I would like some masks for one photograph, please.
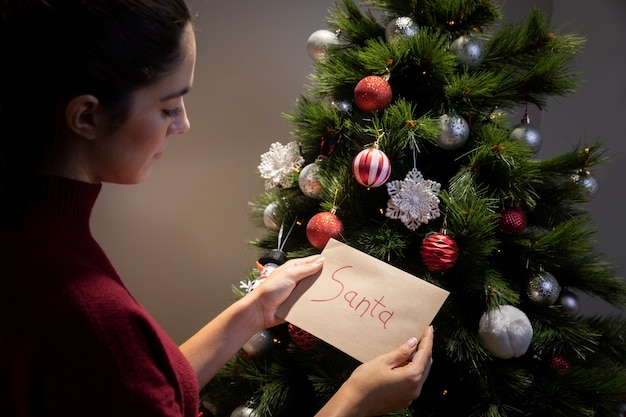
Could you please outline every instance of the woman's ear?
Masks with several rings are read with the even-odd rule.
[[[69,130],[79,136],[88,140],[94,140],[96,136],[98,117],[98,112],[102,111],[99,101],[95,96],[85,94],[73,98],[68,104],[66,108],[66,123]]]

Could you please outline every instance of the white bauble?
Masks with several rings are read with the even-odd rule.
[[[503,305],[495,309],[484,313],[480,320],[478,334],[483,345],[493,356],[503,359],[507,359],[521,356],[526,353],[530,345],[533,335],[533,328],[526,314],[517,308],[511,305]]]

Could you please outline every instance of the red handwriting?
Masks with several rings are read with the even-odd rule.
[[[333,297],[325,299],[312,299],[311,302],[327,302],[335,300],[339,298],[343,295],[343,299],[351,309],[357,312],[361,311],[360,317],[365,317],[366,315],[372,318],[377,318],[382,324],[385,329],[387,329],[387,325],[393,316],[395,311],[384,310],[387,306],[383,303],[384,295],[371,300],[364,296],[362,296],[359,301],[359,292],[351,290],[347,292],[345,285],[338,277],[339,272],[348,268],[354,268],[351,266],[344,266],[334,271],[331,276],[331,280],[338,284],[338,293]]]

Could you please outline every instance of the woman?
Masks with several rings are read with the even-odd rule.
[[[324,260],[320,255],[289,261],[274,272],[262,285],[224,311],[178,348],[128,291],[89,230],[89,217],[103,182],[132,184],[144,181],[165,150],[168,138],[190,129],[183,98],[192,86],[196,49],[190,14],[183,0],[8,0],[1,2],[0,48],[8,62],[0,66],[0,202],[0,409],[5,416],[197,416],[198,387],[204,385],[254,333],[282,322],[274,313],[300,280],[320,270]],[[431,365],[432,329],[427,327],[419,344],[416,338],[358,368],[317,415],[342,417],[380,415],[402,407],[418,396]]]

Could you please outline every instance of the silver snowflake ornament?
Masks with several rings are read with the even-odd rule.
[[[431,220],[438,218],[440,215],[438,194],[441,187],[440,183],[430,180],[425,180],[422,174],[417,169],[413,168],[407,175],[403,181],[397,180],[386,183],[388,193],[390,197],[387,205],[386,216],[392,219],[400,219],[407,228],[414,232],[421,224],[426,224]]]
[[[274,187],[279,186],[285,188],[292,186],[292,181],[290,178],[290,174],[297,171],[301,167],[304,162],[304,158],[300,155],[297,142],[293,141],[283,145],[278,142],[271,144],[269,151],[261,155],[261,162],[258,168],[260,175],[265,181],[265,189],[268,190]]]

